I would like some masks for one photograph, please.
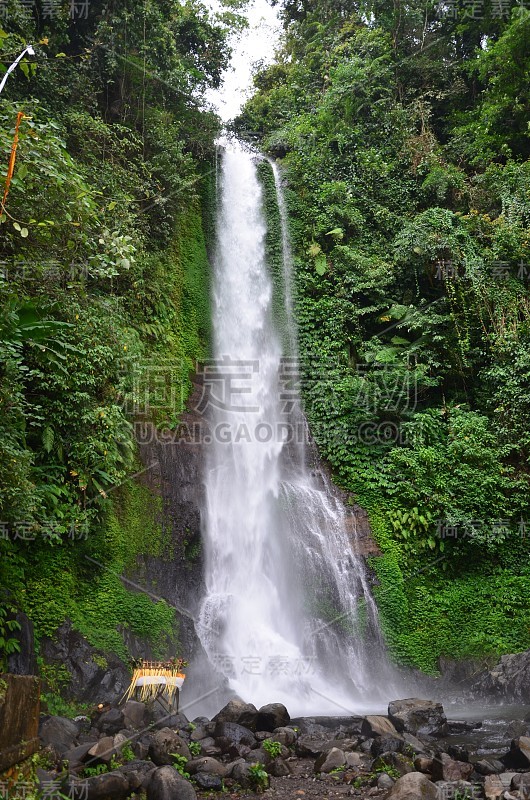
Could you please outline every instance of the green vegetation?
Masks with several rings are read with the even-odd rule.
[[[127,584],[127,576],[140,567],[138,555],[168,556],[169,542],[161,527],[160,501],[145,484],[135,442],[153,424],[174,429],[188,396],[195,361],[207,355],[210,322],[207,247],[211,226],[205,215],[211,203],[210,175],[219,120],[202,102],[206,89],[217,86],[228,58],[227,35],[242,19],[229,7],[211,16],[197,0],[150,0],[144,4],[91,2],[87,19],[72,19],[69,7],[57,4],[51,17],[36,17],[22,2],[12,0],[0,31],[3,70],[30,41],[37,55],[23,61],[6,82],[0,112],[0,149],[5,193],[0,215],[0,586],[0,668],[17,646],[15,612],[22,608],[34,622],[36,637],[52,636],[66,617],[99,651],[93,660],[104,669],[106,650],[127,658],[126,632],[149,642],[156,656],[174,655],[178,630],[173,609]],[[59,708],[61,688],[68,678],[40,660],[48,706]],[[10,182],[7,170],[19,122],[15,168]],[[194,542],[188,558],[198,556]]]
[[[280,742],[273,741],[272,739],[264,739],[262,746],[263,748],[271,758],[276,758],[280,756],[282,750],[282,746]]]
[[[266,790],[269,785],[269,778],[268,774],[260,763],[249,764],[249,776],[251,783],[251,787],[256,793],[260,793]]]
[[[481,19],[472,18],[459,2],[456,15],[444,14],[442,4],[283,0],[285,40],[275,63],[255,74],[255,91],[234,126],[283,163],[295,259],[296,297],[305,406],[313,434],[336,479],[368,511],[383,557],[371,560],[379,581],[376,593],[387,640],[396,661],[435,672],[439,657],[487,657],[530,647],[529,462],[530,309],[527,290],[530,283],[528,81],[530,12],[510,1],[498,15],[487,1]],[[270,195],[270,180],[263,166],[262,182]]]

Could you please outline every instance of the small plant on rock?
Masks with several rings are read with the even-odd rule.
[[[259,794],[268,788],[269,780],[268,774],[260,763],[256,763],[249,766],[249,774],[253,789]]]
[[[199,756],[201,751],[201,747],[200,743],[195,741],[191,741],[188,745],[190,752],[193,756]]]
[[[271,739],[265,739],[262,744],[263,748],[268,754],[271,758],[275,758],[279,757],[282,751],[282,746],[280,742],[274,741]]]
[[[173,759],[173,766],[184,778],[189,779],[191,775],[185,770],[188,760],[185,756],[177,753],[172,753],[170,754]]]

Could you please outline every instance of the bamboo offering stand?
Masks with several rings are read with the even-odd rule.
[[[187,662],[180,658],[176,658],[165,662],[161,661],[150,661],[142,659],[132,660],[133,673],[130,685],[124,696],[123,701],[133,698],[142,702],[154,702],[166,697],[170,706],[173,706],[176,699],[176,709],[178,713],[180,691],[186,676],[182,670],[187,666]]]

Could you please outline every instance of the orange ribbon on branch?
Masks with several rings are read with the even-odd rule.
[[[13,176],[16,158],[16,155],[19,138],[19,130],[20,124],[23,118],[27,118],[23,112],[18,112],[15,127],[15,133],[10,155],[10,156],[2,203],[2,210],[3,212],[9,191],[10,184]]]

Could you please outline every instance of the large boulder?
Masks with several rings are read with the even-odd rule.
[[[146,792],[147,800],[196,800],[197,796],[195,790],[191,784],[183,778],[177,770],[170,766],[163,766],[156,769],[151,773]]]
[[[149,747],[149,757],[157,766],[170,765],[174,762],[173,754],[177,754],[190,759],[190,751],[185,741],[175,732],[168,728],[164,728],[156,732],[152,738]]]
[[[63,717],[53,716],[45,720],[41,726],[39,733],[40,738],[44,746],[50,747],[60,759],[64,753],[72,749],[77,742],[78,730],[78,726],[70,720]]]
[[[410,698],[391,702],[388,707],[388,715],[395,727],[400,732],[405,731],[414,735],[430,735],[435,736],[443,734],[447,719],[442,704],[436,701],[424,700],[416,698]]]
[[[212,718],[212,722],[232,722],[243,726],[253,731],[256,731],[256,723],[258,715],[258,711],[254,705],[236,698],[231,700]]]
[[[441,794],[437,787],[423,774],[418,772],[411,772],[398,779],[391,789],[387,796],[388,800],[440,800]]]
[[[256,722],[256,730],[260,730],[273,732],[276,728],[288,726],[290,720],[290,716],[285,706],[279,703],[274,703],[263,706],[259,710]]]
[[[217,722],[215,726],[214,737],[216,744],[227,752],[231,745],[245,745],[252,748],[257,747],[257,741],[252,731],[236,723],[226,722]]]

